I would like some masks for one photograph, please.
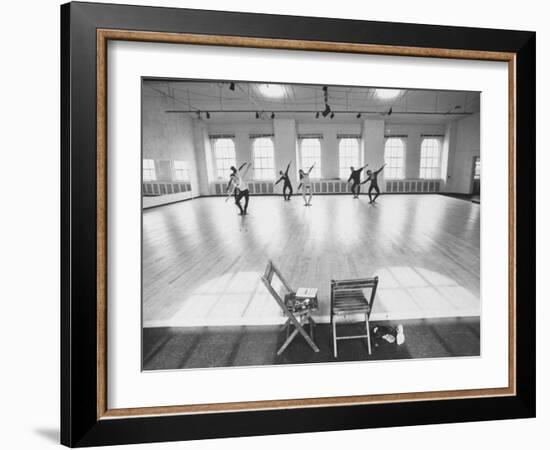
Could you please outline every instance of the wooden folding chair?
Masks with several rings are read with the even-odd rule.
[[[309,345],[315,352],[319,352],[319,349],[313,340],[314,336],[314,330],[313,328],[316,324],[311,315],[311,312],[316,309],[317,305],[305,306],[302,305],[299,309],[295,308],[296,302],[296,292],[293,291],[280,272],[271,261],[269,261],[264,274],[261,279],[265,286],[281,308],[287,319],[284,325],[287,332],[287,336],[285,341],[276,354],[280,355],[288,346],[296,336],[300,333]],[[283,299],[273,287],[272,283],[274,274],[280,279],[282,284],[287,292]],[[305,324],[309,324],[310,335],[304,329]],[[294,325],[294,330],[289,334],[291,325]]]
[[[369,356],[372,352],[371,350],[370,329],[369,320],[376,293],[378,282],[378,277],[364,279],[331,281],[331,320],[333,339],[334,357],[337,358],[337,340],[367,338],[368,350]],[[362,335],[344,336],[337,336],[336,331],[336,318],[342,316],[355,315],[364,313],[365,319],[366,334]]]

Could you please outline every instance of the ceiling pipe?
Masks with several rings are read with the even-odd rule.
[[[392,115],[448,115],[465,116],[475,114],[472,112],[454,112],[450,111],[446,112],[436,112],[414,111],[402,111],[398,112],[392,110]],[[382,115],[387,114],[387,111],[376,111],[354,110],[330,110],[336,114],[363,114]],[[277,114],[315,114],[319,111],[313,110],[273,110],[270,112]],[[209,113],[249,113],[254,114],[259,111],[255,109],[249,110],[217,110],[209,109]],[[195,113],[196,115],[197,110],[166,110],[165,113],[179,113],[183,114],[188,113]]]

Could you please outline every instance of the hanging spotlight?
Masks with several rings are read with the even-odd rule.
[[[330,116],[331,119],[333,119],[335,115],[333,111]]]
[[[231,91],[235,91],[235,83],[233,82],[231,82],[229,86],[229,88]]]
[[[318,112],[316,112],[315,118],[317,118],[318,120],[320,113]]]
[[[356,118],[361,118],[361,115],[363,114],[359,113],[356,115]]]
[[[211,117],[209,112],[206,112],[206,118],[208,119],[212,118]]]
[[[331,109],[327,102],[326,106],[325,104],[325,109],[322,113],[323,117],[327,117],[331,112]]]
[[[273,111],[270,117],[272,118],[270,119],[273,119],[275,118],[275,114]]]
[[[255,114],[255,118],[258,119],[260,118],[259,112],[256,112]]]
[[[392,113],[392,108],[391,106],[388,112],[388,116],[390,116]]]

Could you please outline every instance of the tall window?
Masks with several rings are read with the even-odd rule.
[[[478,157],[476,157],[474,165],[474,180],[480,180],[481,170],[480,162],[480,158]]]
[[[268,137],[261,137],[257,138],[254,138],[253,143],[254,167],[254,178],[258,180],[273,180],[275,177],[274,154],[274,147],[272,138]]]
[[[426,179],[435,179],[440,178],[441,152],[440,150],[441,144],[440,139],[428,137],[422,140],[421,147],[420,170],[419,177]]]
[[[300,142],[301,160],[301,168],[306,171],[314,164],[316,164],[310,174],[311,178],[321,178],[321,142],[319,138],[302,138]]]
[[[143,162],[143,181],[152,181],[156,180],[156,175],[155,164],[154,160],[150,159],[144,159]]]
[[[385,142],[385,148],[384,157],[386,165],[384,172],[385,179],[404,179],[404,173],[405,145],[403,138],[393,137],[388,137]]]
[[[230,166],[236,166],[235,151],[235,146],[232,138],[215,138],[213,141],[213,145],[215,158],[216,174],[218,179],[227,179],[230,175]]]
[[[339,175],[341,179],[347,179],[350,174],[350,167],[355,167],[353,168],[358,169],[360,165],[360,161],[359,154],[360,156],[359,145],[359,139],[355,138],[341,138],[339,141]]]
[[[188,163],[184,161],[175,160],[174,162],[173,160],[174,175],[174,179],[177,181],[190,181],[190,173],[188,165]]]

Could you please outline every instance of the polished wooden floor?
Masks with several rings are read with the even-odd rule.
[[[459,199],[437,195],[388,195],[379,197],[377,205],[370,205],[366,196],[354,200],[351,196],[314,196],[311,207],[305,207],[300,196],[286,202],[277,196],[250,197],[249,216],[238,216],[236,206],[220,197],[196,199],[143,211],[143,323],[145,327],[244,325],[278,324],[283,321],[282,313],[259,279],[268,259],[272,259],[293,287],[318,287],[320,308],[316,317],[322,322],[328,319],[330,280],[379,275],[380,282],[373,312],[373,320],[398,320],[443,317],[479,316],[480,312],[480,205]]]

